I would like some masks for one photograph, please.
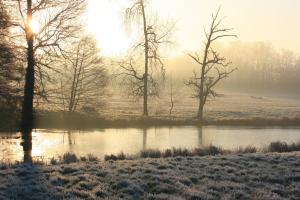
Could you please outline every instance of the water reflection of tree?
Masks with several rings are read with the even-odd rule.
[[[72,131],[69,130],[66,132],[64,132],[63,137],[63,144],[65,144],[65,134],[67,133],[67,141],[70,146],[76,145],[75,144],[75,137]]]
[[[144,151],[147,147],[147,133],[148,129],[147,128],[143,128],[143,143],[142,148]]]
[[[201,146],[202,148],[204,144],[203,139],[203,128],[204,127],[200,126],[197,128],[198,134],[198,145],[199,149]]]
[[[68,130],[69,131],[65,131],[63,135],[63,144],[65,144],[65,136],[67,133],[67,137],[66,140],[67,138],[66,144],[68,144],[68,150],[69,152],[73,152],[74,145],[76,144],[75,136],[74,131]]]
[[[28,130],[23,130],[22,133],[22,140],[21,144],[23,148],[24,156],[24,162],[27,163],[32,163],[32,129],[26,129]]]

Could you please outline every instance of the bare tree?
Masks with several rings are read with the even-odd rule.
[[[13,13],[13,24],[15,27],[15,35],[14,39],[17,40],[17,47],[20,47],[27,52],[27,64],[25,80],[22,117],[22,130],[30,130],[33,126],[33,104],[34,94],[40,94],[45,96],[45,79],[50,78],[47,73],[47,69],[52,69],[53,63],[53,57],[59,57],[63,51],[63,47],[68,39],[73,39],[80,30],[80,24],[77,20],[84,9],[86,0],[61,0],[57,1],[51,0],[40,0],[36,1],[28,0],[17,0],[9,1],[5,0],[6,4],[11,7],[11,13]],[[39,30],[33,30],[34,23],[39,25]],[[24,42],[24,37],[27,45],[23,46]]]
[[[236,70],[236,68],[232,69],[230,66],[231,62],[228,62],[225,57],[220,56],[220,55],[213,47],[213,43],[220,39],[227,37],[238,37],[232,34],[228,34],[228,31],[231,31],[233,29],[224,28],[220,28],[221,23],[223,22],[224,18],[219,19],[220,8],[216,14],[212,16],[212,22],[210,27],[209,32],[205,32],[206,39],[205,46],[202,57],[202,59],[198,53],[190,54],[188,55],[200,66],[200,74],[194,71],[193,75],[185,84],[190,87],[194,90],[194,97],[199,98],[199,105],[197,118],[201,121],[203,121],[203,112],[204,106],[206,102],[209,97],[215,97],[216,95],[214,88],[222,79],[227,78],[230,74]]]
[[[168,87],[165,88],[166,95],[169,99],[168,98],[169,107],[169,111],[168,115],[170,119],[174,119],[175,115],[173,115],[173,112],[178,104],[184,98],[182,97],[186,94],[181,90],[184,89],[181,84],[182,82],[177,79],[179,78],[174,78],[173,76],[169,74],[169,75],[167,78],[167,83]]]
[[[165,70],[161,55],[159,51],[160,47],[164,44],[170,43],[169,38],[172,31],[173,26],[160,26],[156,19],[151,23],[150,17],[146,14],[147,0],[132,0],[132,6],[126,10],[126,19],[131,22],[134,20],[141,21],[142,23],[142,27],[143,39],[134,48],[134,50],[142,49],[144,56],[144,65],[143,70],[139,70],[137,62],[131,57],[128,62],[123,62],[120,65],[122,70],[121,74],[124,75],[130,79],[128,82],[130,86],[131,94],[137,97],[142,95],[143,99],[143,115],[148,117],[148,96],[158,95],[158,90],[159,82],[155,77],[154,72],[158,72],[157,75],[163,78],[165,74]]]
[[[80,109],[93,109],[100,106],[101,100],[100,98],[104,95],[108,80],[106,69],[105,70],[103,59],[99,55],[99,51],[97,48],[95,39],[91,37],[84,37],[74,45],[68,53],[64,55],[62,63],[64,66],[64,71],[60,72],[56,76],[58,80],[54,86],[57,88],[56,93],[52,100],[55,102],[66,111],[70,113],[76,112]]]
[[[12,9],[11,13],[15,13],[13,25],[16,26],[16,36],[18,39],[25,38],[18,43],[19,47],[26,43],[26,46],[22,49],[26,51],[27,59],[27,65],[25,79],[24,93],[22,111],[22,131],[24,155],[24,162],[31,162],[31,151],[32,147],[31,138],[31,131],[33,127],[33,102],[36,88],[44,94],[44,79],[47,75],[43,69],[50,69],[53,62],[51,58],[54,56],[59,56],[63,51],[63,45],[68,39],[73,38],[80,29],[80,23],[78,23],[78,18],[84,9],[86,0],[25,0],[6,0],[6,2]],[[33,30],[34,21],[40,24],[39,30]],[[38,84],[35,84],[35,80],[39,80]],[[36,79],[37,75],[39,75],[39,79]]]

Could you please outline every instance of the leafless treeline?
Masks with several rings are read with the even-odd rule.
[[[298,86],[300,83],[299,76],[300,78],[300,56],[298,56],[292,51],[282,49],[278,50],[269,43],[264,42],[248,43],[235,42],[228,46],[229,47],[222,48],[222,52],[231,60],[234,66],[238,67],[238,69],[229,79],[225,81],[223,86],[230,88],[235,88],[246,91],[249,90],[263,90],[265,91],[270,90],[276,92],[287,93],[285,92],[294,93],[300,91]]]

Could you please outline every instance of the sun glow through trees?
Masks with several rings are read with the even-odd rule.
[[[127,32],[124,23],[124,11],[128,2],[127,0],[114,1],[106,0],[90,0],[87,15],[87,31],[96,37],[98,45],[101,50],[102,55],[109,56],[118,56],[126,53],[133,45],[136,40],[138,34],[136,29],[132,28],[132,32]]]
[[[29,26],[32,32],[32,33],[37,34],[39,31],[40,27],[38,22],[33,19],[29,22]]]

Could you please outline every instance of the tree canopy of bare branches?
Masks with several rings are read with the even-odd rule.
[[[78,20],[86,5],[86,0],[4,0],[5,5],[9,6],[13,15],[11,25],[14,26],[15,34],[11,39],[14,39],[16,44],[15,49],[19,48],[23,50],[21,58],[27,64],[24,85],[24,93],[22,111],[22,136],[24,140],[23,144],[24,152],[24,161],[28,162],[32,162],[31,155],[32,144],[31,141],[31,133],[33,126],[33,103],[35,94],[41,94],[46,97],[45,84],[44,80],[50,78],[45,69],[52,69],[53,58],[63,54],[64,50],[63,45],[76,36],[80,29],[81,25]],[[33,30],[33,23],[35,22],[40,25],[38,30]]]
[[[224,28],[220,27],[224,19],[224,18],[219,19],[220,8],[216,14],[212,16],[212,22],[208,32],[205,30],[206,41],[204,50],[201,57],[198,53],[190,54],[189,53],[189,57],[195,61],[199,65],[200,69],[199,72],[194,71],[192,76],[185,84],[190,87],[194,90],[194,97],[199,98],[199,106],[197,118],[201,121],[203,121],[203,112],[204,106],[208,98],[217,96],[215,90],[214,92],[214,87],[223,79],[227,78],[230,74],[236,70],[236,68],[231,68],[231,62],[227,61],[226,57],[222,57],[213,47],[213,44],[217,41],[223,38],[230,37],[237,37],[236,35],[227,33],[233,29]]]
[[[52,85],[55,87],[55,95],[51,97],[59,108],[70,113],[77,112],[80,108],[81,110],[88,109],[95,109],[99,107],[101,102],[101,97],[103,97],[108,81],[107,71],[105,70],[103,59],[99,55],[99,51],[97,48],[95,39],[91,37],[84,37],[73,45],[66,55],[65,54],[61,61],[63,70],[56,75],[56,84]]]
[[[56,58],[64,53],[64,45],[78,35],[81,26],[79,20],[80,16],[84,10],[86,4],[86,0],[15,0],[9,1],[5,0],[6,4],[10,7],[12,15],[12,24],[14,27],[15,32],[14,39],[17,47],[20,47],[24,52],[24,58],[27,53],[27,60],[23,58],[23,59],[27,64],[25,80],[22,119],[23,129],[30,129],[33,125],[33,105],[34,93],[44,97],[48,96],[45,87],[45,82],[51,78],[48,74],[49,70],[53,70],[53,64]],[[31,26],[34,21],[39,25],[39,29],[35,33]]]

